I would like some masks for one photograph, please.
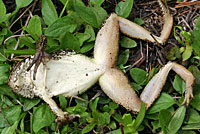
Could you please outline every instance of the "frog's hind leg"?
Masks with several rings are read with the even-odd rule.
[[[163,44],[168,38],[171,32],[171,31],[173,24],[173,19],[171,15],[169,10],[168,9],[163,3],[161,0],[158,0],[158,2],[160,6],[162,9],[164,16],[163,14],[164,22],[163,29],[160,37],[158,37],[154,35],[153,34],[137,24],[132,22],[128,20],[118,16],[120,31],[125,34],[131,37],[140,39],[147,40],[151,42],[155,42]]]
[[[147,108],[151,106],[151,105],[159,95],[162,89],[165,84],[166,80],[170,70],[174,70],[186,83],[185,99],[183,103],[187,105],[189,104],[190,98],[194,97],[193,96],[192,91],[192,87],[194,80],[194,78],[191,72],[190,72],[184,67],[176,63],[172,62],[168,62],[155,76],[151,79],[143,91],[140,97],[140,99],[146,103],[146,106]]]
[[[118,48],[119,50],[118,46],[119,34],[119,25],[118,21],[117,16],[116,14],[111,14],[109,18],[107,19],[105,24],[104,25],[100,30],[97,35],[95,43],[94,52],[94,58],[96,63],[102,65],[106,68],[114,67],[115,66],[118,54]]]
[[[140,108],[141,102],[134,90],[129,83],[128,79],[121,70],[112,68],[111,69],[107,69],[107,71],[100,77],[99,82],[100,85],[105,94],[109,96],[113,101],[121,105],[127,109],[132,111],[135,112],[139,112]]]

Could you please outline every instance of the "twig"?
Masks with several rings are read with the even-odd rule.
[[[67,106],[71,106],[72,99],[75,98],[79,100],[83,101],[87,103],[89,103],[89,101],[77,96],[73,96],[71,97],[70,98],[69,105]]]
[[[140,40],[140,46],[141,58],[138,60],[136,62],[126,69],[126,72],[130,70],[131,69],[142,60],[144,56],[143,55],[142,48],[142,44]]]
[[[181,3],[177,5],[176,4],[175,8],[179,8],[187,6],[195,5],[200,4],[200,1],[196,1],[192,2],[175,2],[177,3]]]
[[[18,18],[10,25],[9,29],[11,29],[12,26],[25,14],[32,6],[31,4]]]
[[[91,98],[89,102],[93,101],[95,99],[102,94],[102,90],[98,90],[98,91],[95,95],[95,96]]]
[[[4,42],[4,46],[5,44],[9,39],[17,37],[25,36],[29,36],[31,34],[22,34],[24,35],[19,34],[21,35],[16,35],[10,36],[4,40],[3,44]]]
[[[32,14],[32,13],[29,12],[30,14],[28,17],[24,26],[27,26]],[[33,12],[34,9],[38,0],[35,0],[32,6],[31,12]],[[18,39],[14,49],[15,51],[18,47],[19,43],[19,39]],[[11,60],[14,56],[14,54],[11,54]],[[24,33],[22,30],[20,35],[23,35]]]
[[[182,15],[195,9],[195,10],[199,8],[200,8],[200,6],[196,6],[196,7],[190,9],[182,12],[177,15],[177,16],[181,16]],[[195,14],[195,12],[192,13]]]
[[[23,107],[25,106],[20,102],[20,101],[16,99],[16,102]],[[32,113],[29,111],[28,112],[31,116]]]
[[[149,58],[148,60],[149,56],[149,51],[148,53],[149,49],[149,46],[147,42],[146,49],[146,69],[148,73],[149,67],[148,69]]]
[[[124,134],[124,130],[122,124],[120,122],[119,126],[120,124],[121,134]]]
[[[183,17],[182,18],[181,16],[182,20],[190,30],[191,31],[192,31],[191,27],[189,25]]]

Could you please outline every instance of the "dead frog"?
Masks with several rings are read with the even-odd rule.
[[[164,14],[164,25],[160,37],[155,36],[140,26],[126,19],[120,17],[115,14],[111,14],[97,35],[94,50],[94,58],[90,58],[80,54],[76,54],[75,52],[62,51],[59,53],[52,54],[50,59],[44,64],[40,64],[40,63],[34,64],[33,58],[27,58],[18,64],[12,72],[9,79],[9,84],[13,91],[25,97],[31,98],[38,96],[48,103],[53,112],[57,115],[59,120],[64,120],[67,118],[67,114],[60,109],[51,97],[62,94],[66,97],[69,97],[83,93],[94,84],[98,81],[104,93],[114,101],[129,110],[137,113],[140,109],[141,101],[146,102],[146,108],[149,108],[154,101],[159,95],[166,81],[168,74],[171,69],[175,71],[179,76],[183,78],[186,83],[186,88],[184,104],[189,104],[190,98],[193,98],[192,90],[192,86],[194,79],[193,75],[184,67],[173,62],[169,62],[152,78],[143,91],[139,99],[124,73],[116,67],[116,63],[118,54],[118,49],[119,30],[123,33],[131,37],[146,40],[153,42],[164,43],[168,38],[170,34],[173,23],[173,20],[168,10],[160,0],[158,0]]]

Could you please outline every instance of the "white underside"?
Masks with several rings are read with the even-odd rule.
[[[68,56],[68,55],[62,57],[62,59],[58,60],[51,60],[44,66],[41,64],[36,75],[36,81],[34,81],[35,85],[37,83],[36,87],[43,87],[40,85],[46,85],[45,89],[49,96],[55,96],[61,94],[62,94],[67,97],[75,95],[80,94],[96,83],[99,78],[104,72],[100,65],[95,64],[94,60],[82,55],[76,54],[78,55],[72,55]],[[44,71],[46,68],[46,76],[44,76]],[[47,79],[43,80],[42,79],[40,79],[45,77]]]

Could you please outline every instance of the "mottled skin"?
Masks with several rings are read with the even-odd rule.
[[[158,1],[164,12],[164,19],[165,23],[160,37],[151,34],[151,33],[140,26],[132,22],[120,17],[115,14],[111,14],[104,25],[100,30],[97,35],[94,50],[94,58],[89,58],[83,55],[74,52],[62,51],[51,56],[53,57],[44,63],[46,64],[40,64],[42,60],[36,53],[35,58],[28,58],[18,64],[12,72],[9,79],[9,84],[13,91],[25,97],[31,98],[35,96],[38,96],[48,103],[53,112],[58,116],[58,120],[67,120],[68,116],[59,108],[51,97],[61,94],[67,97],[69,97],[80,94],[85,91],[98,81],[104,93],[114,101],[129,110],[137,113],[140,109],[141,101],[145,102],[147,108],[151,106],[151,105],[159,95],[164,85],[169,72],[172,69],[186,81],[186,90],[184,103],[188,104],[191,97],[193,97],[192,92],[192,86],[194,79],[193,75],[188,70],[182,66],[172,62],[167,63],[150,81],[145,88],[139,98],[129,83],[128,79],[121,70],[117,69],[116,64],[118,52],[118,46],[119,30],[130,37],[137,38],[154,42],[164,43],[168,38],[170,34],[173,23],[173,20],[168,10],[160,0]],[[43,47],[38,50],[44,50]],[[39,57],[39,61],[35,60]],[[38,72],[36,74],[35,67]]]

